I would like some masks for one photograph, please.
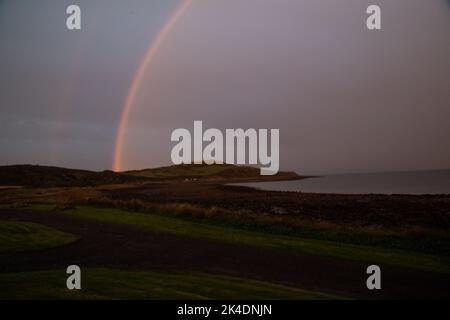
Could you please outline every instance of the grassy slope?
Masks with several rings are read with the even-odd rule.
[[[168,273],[149,271],[122,271],[111,269],[82,269],[81,282],[82,290],[68,290],[65,283],[67,276],[64,271],[47,271],[5,274],[0,274],[0,283],[2,283],[2,290],[0,290],[0,299],[336,299],[336,296],[325,294],[268,283],[232,277],[206,274]]]
[[[56,230],[39,224],[28,222],[6,221],[0,221],[0,254],[4,254],[32,250],[42,250],[70,243],[78,239],[73,235]]]
[[[118,209],[111,209],[88,207],[81,207],[74,210],[66,211],[64,214],[110,222],[130,225],[158,232],[169,233],[188,237],[214,239],[226,242],[263,247],[273,249],[281,249],[334,257],[344,259],[365,261],[380,264],[387,264],[414,268],[429,271],[450,273],[450,262],[448,258],[398,250],[356,245],[329,241],[316,240],[290,236],[283,236],[216,225],[212,225],[154,214],[130,212]],[[48,210],[50,206],[33,206],[37,209]]]
[[[176,165],[157,168],[129,171],[124,173],[132,175],[145,177],[150,178],[168,178],[173,177],[196,176],[200,177],[207,176],[212,176],[217,174],[231,167],[230,165],[226,165],[212,164],[210,165],[203,164],[199,165]]]
[[[288,178],[298,178],[299,176],[294,172],[279,172],[274,176],[260,176],[260,169],[248,166],[223,164],[182,164],[163,167],[138,170],[124,172],[125,174],[140,177],[150,178],[171,179],[187,178],[204,179],[254,179],[263,180],[272,179],[273,177]]]

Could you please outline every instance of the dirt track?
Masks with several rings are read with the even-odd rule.
[[[381,265],[382,273],[382,290],[368,291],[365,285],[366,277],[365,270],[370,263],[353,262],[304,254],[297,254],[223,243],[210,240],[198,240],[140,230],[134,227],[100,222],[51,213],[36,213],[25,211],[0,210],[0,220],[19,220],[39,223],[80,236],[80,240],[72,244],[39,252],[27,252],[10,255],[0,255],[0,273],[62,268],[75,264],[85,267],[110,267],[136,269],[155,268],[166,270],[193,271],[219,273],[281,283],[291,286],[339,294],[348,297],[371,298],[450,298],[450,275],[443,275]]]

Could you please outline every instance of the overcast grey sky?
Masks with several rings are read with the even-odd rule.
[[[444,0],[194,0],[164,41],[146,71],[131,112],[125,136],[123,163],[129,169],[170,164],[170,133],[174,128],[184,127],[192,130],[193,120],[203,120],[205,127],[230,128],[279,128],[281,169],[291,169],[303,173],[335,173],[450,168],[450,4]],[[0,164],[32,163],[101,170],[111,168],[115,135],[122,106],[133,74],[145,50],[180,1],[174,0],[85,1],[5,0],[0,2]],[[68,31],[65,26],[65,9],[70,4],[79,4],[82,11],[82,31]],[[382,10],[382,31],[368,31],[365,25],[366,11],[368,4],[379,4]]]

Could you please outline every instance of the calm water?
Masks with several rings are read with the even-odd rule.
[[[355,174],[334,175],[290,181],[268,182],[244,183],[237,185],[249,186],[265,190],[284,191],[297,191],[319,193],[367,194],[369,193],[376,194],[450,194],[450,170],[437,170],[435,171],[401,172],[389,173]]]

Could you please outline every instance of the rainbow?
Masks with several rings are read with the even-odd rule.
[[[121,171],[122,165],[122,151],[123,147],[125,130],[127,125],[129,115],[136,95],[139,89],[140,85],[142,79],[148,64],[151,62],[161,44],[172,28],[178,19],[185,11],[187,7],[191,4],[193,0],[181,0],[181,2],[170,16],[148,47],[135,72],[133,77],[123,104],[118,126],[116,134],[112,167],[114,171]]]

